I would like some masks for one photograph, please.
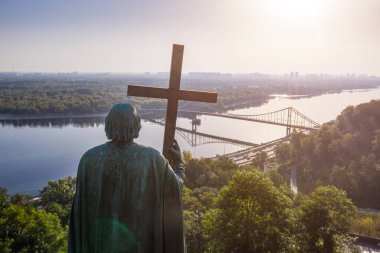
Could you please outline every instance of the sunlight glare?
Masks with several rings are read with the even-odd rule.
[[[278,19],[282,22],[284,21],[294,23],[298,22],[313,21],[316,19],[317,14],[319,14],[325,2],[326,1],[320,0],[262,0],[260,2],[265,12],[269,14],[273,18]]]

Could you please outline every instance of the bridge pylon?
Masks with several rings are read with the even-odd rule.
[[[291,127],[292,119],[291,115],[292,117],[292,107],[288,107],[287,109],[286,107],[287,114],[288,112],[287,119],[286,132],[286,136],[290,136],[291,132]]]
[[[197,126],[200,126],[201,124],[201,119],[198,119],[197,116],[197,114],[193,120],[192,118],[192,131],[196,132],[197,130]]]

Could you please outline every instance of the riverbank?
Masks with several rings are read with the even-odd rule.
[[[100,117],[104,117],[108,114],[105,112],[103,113],[75,114],[44,114],[32,115],[28,115],[20,114],[22,115],[12,114],[0,114],[0,120],[29,120],[50,119],[55,119],[84,118]]]
[[[325,92],[315,93],[303,95],[277,94],[272,94],[268,95],[268,98],[262,99],[250,100],[237,102],[230,105],[226,105],[220,110],[216,110],[210,107],[211,110],[204,110],[212,113],[221,113],[226,112],[232,110],[244,109],[246,108],[260,106],[267,103],[273,99],[285,98],[290,99],[296,99],[311,98],[316,96],[320,96],[326,94],[334,94],[344,92],[351,92],[366,91],[380,88],[380,86],[374,88],[356,89],[347,89],[332,90]],[[59,119],[82,118],[105,117],[108,111],[103,111],[99,112],[78,113],[80,114],[72,113],[67,114],[63,113],[50,113],[28,114],[0,113],[0,121],[13,120],[28,120]],[[191,110],[198,110],[195,108],[191,108]]]

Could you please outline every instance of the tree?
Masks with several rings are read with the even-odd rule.
[[[20,193],[16,193],[10,197],[10,203],[12,204],[16,204],[22,206],[27,206],[31,204],[30,201],[32,198],[32,196],[31,195],[27,195]]]
[[[221,157],[215,160],[210,158],[190,159],[186,164],[186,174],[185,185],[192,189],[204,186],[207,186],[219,189],[226,185],[232,177],[233,173],[239,168],[237,164],[225,157]]]
[[[218,190],[214,188],[203,186],[205,187],[196,188],[193,190],[189,189],[185,185],[183,193],[184,218],[184,222],[186,237],[187,253],[196,253],[205,252],[207,245],[206,238],[207,236],[203,227],[202,222],[204,214],[209,210],[216,207],[216,204],[218,196]]]
[[[264,165],[268,157],[267,158],[267,153],[263,151],[259,152],[252,160],[252,164],[256,167],[262,170],[264,170]]]
[[[267,175],[274,185],[278,188],[282,187],[286,187],[286,184],[283,177],[282,176],[277,170],[278,169],[269,169]]]
[[[331,252],[335,252],[338,246],[338,239],[341,240],[341,237],[347,237],[356,214],[356,209],[351,200],[347,198],[346,192],[340,190],[333,186],[320,186],[313,192],[312,192],[310,197],[305,197],[301,200],[300,211],[301,211],[300,220],[302,226],[301,233],[303,241],[301,244],[305,252],[323,252],[327,253]]]
[[[203,229],[202,223],[203,215],[201,212],[190,210],[184,210],[184,225],[186,236],[186,240],[187,252],[190,253],[200,253],[205,251],[207,246],[204,228]]]
[[[24,207],[17,205],[10,205],[10,206],[2,209],[0,213],[0,252],[64,252],[65,248],[67,235],[66,231],[62,228],[58,218],[55,214],[46,213],[44,210],[37,210],[30,206],[28,207]]]
[[[185,163],[185,164],[189,163],[189,161],[193,158],[191,152],[186,150],[185,149],[182,153],[183,159]]]
[[[291,232],[293,218],[291,209],[292,205],[292,200],[275,187],[268,177],[261,172],[256,170],[252,171],[245,170],[236,174],[226,187],[221,190],[221,195],[219,201],[219,208],[214,210],[210,211],[204,221],[205,227],[211,230],[209,232],[213,239],[209,244],[210,248],[216,252],[242,252],[246,253],[257,252],[277,252],[290,251],[292,237]]]
[[[7,188],[0,187],[0,211],[9,204],[8,199]]]
[[[378,213],[360,213],[356,219],[352,228],[352,230],[354,233],[366,235],[374,237],[380,237],[380,214]]]
[[[375,155],[379,158],[380,158],[380,129],[378,129],[375,133],[375,137],[371,143],[372,145],[372,150]]]
[[[75,191],[76,177],[68,177],[57,180],[59,181],[49,181],[47,187],[46,185],[40,193],[41,202],[45,210],[49,212],[57,214],[60,219],[63,226],[68,224],[71,206]]]
[[[380,179],[380,100],[373,100],[373,101],[353,107],[347,107],[336,120],[323,124],[318,130],[306,135],[301,133],[293,134],[289,143],[279,145],[276,149],[276,157],[280,164],[279,171],[284,177],[288,181],[287,175],[290,175],[290,169],[297,168],[297,174],[298,190],[305,193],[309,193],[315,189],[318,185],[334,185],[346,191],[348,195],[354,202],[357,206],[365,208],[371,207],[376,209],[380,208],[380,202],[372,199],[380,199],[380,187],[378,183]]]

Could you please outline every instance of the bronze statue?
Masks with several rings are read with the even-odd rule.
[[[173,165],[171,166],[161,153],[153,148],[137,144],[132,140],[138,137],[139,131],[141,129],[140,118],[135,108],[128,104],[117,104],[111,110],[106,119],[105,131],[109,142],[91,149],[84,154],[78,166],[77,186],[72,208],[70,222],[68,252],[131,252],[135,253],[156,252],[167,252],[180,253],[185,252],[183,225],[181,192],[184,176],[184,170],[179,147],[175,141],[171,150]]]

